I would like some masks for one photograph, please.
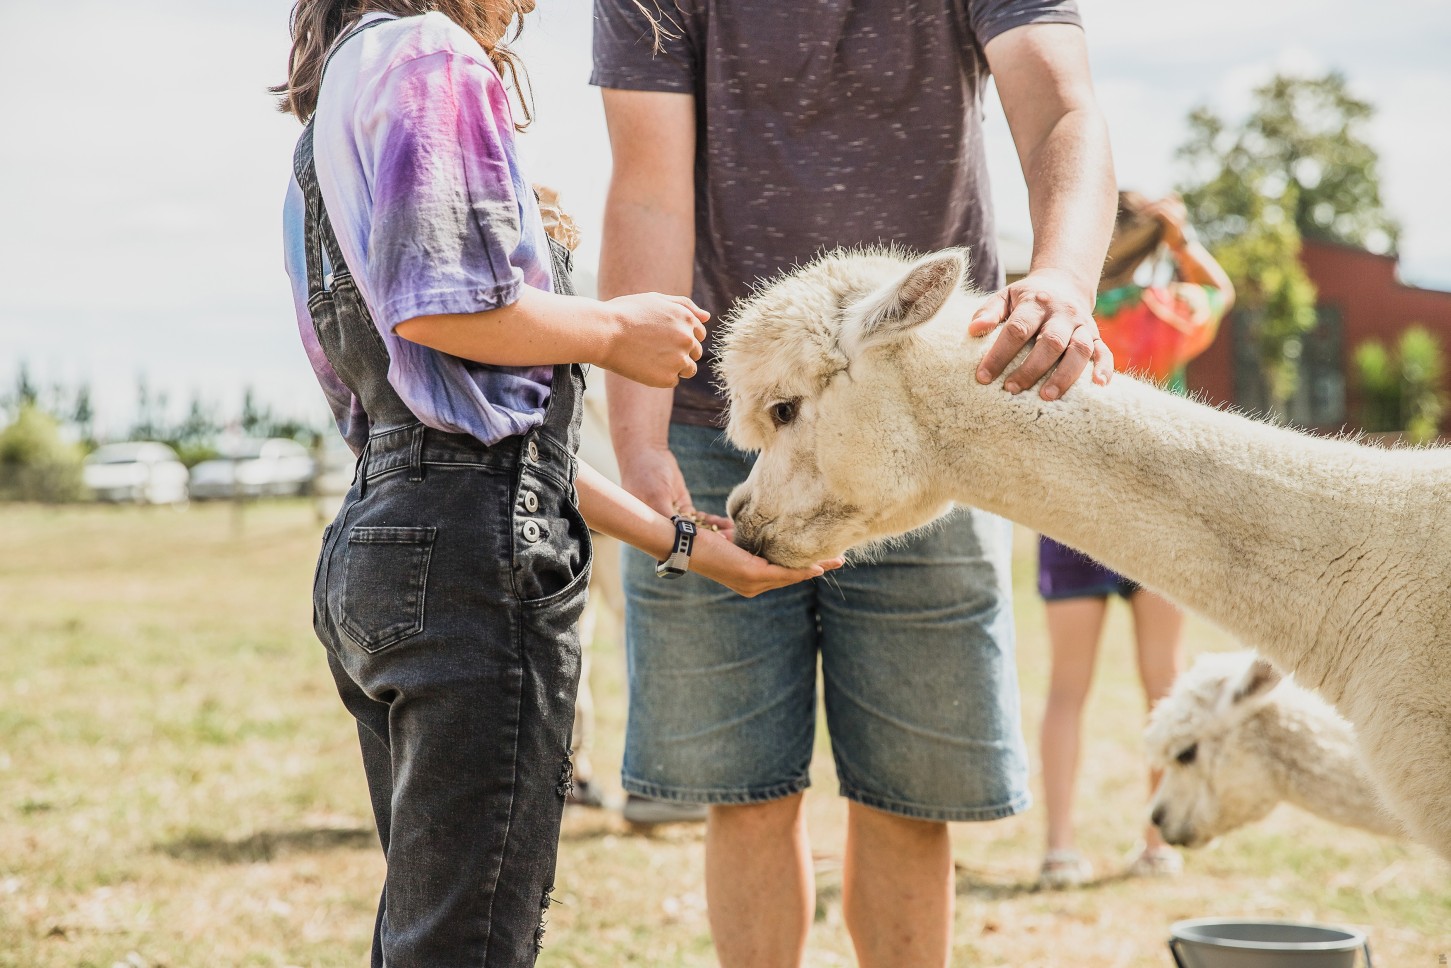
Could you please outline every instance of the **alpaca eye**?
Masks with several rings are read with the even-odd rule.
[[[1179,753],[1175,759],[1181,765],[1188,766],[1194,763],[1197,755],[1197,743],[1189,746]]]
[[[790,423],[796,415],[797,405],[795,401],[783,401],[775,404],[769,409],[774,424],[778,427],[784,426]]]

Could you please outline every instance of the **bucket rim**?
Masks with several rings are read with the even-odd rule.
[[[1170,925],[1171,940],[1183,943],[1193,943],[1235,949],[1289,952],[1355,950],[1367,944],[1367,935],[1359,929],[1346,926],[1294,920],[1213,916],[1179,920]],[[1187,937],[1181,934],[1181,929],[1229,925],[1242,926],[1281,926],[1318,929],[1343,933],[1347,937],[1335,940],[1292,942],[1264,941],[1249,941],[1221,938]]]

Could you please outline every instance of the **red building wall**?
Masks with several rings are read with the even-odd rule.
[[[1434,333],[1451,356],[1451,293],[1406,286],[1397,279],[1395,257],[1378,255],[1354,247],[1307,240],[1302,247],[1301,262],[1317,289],[1319,305],[1337,310],[1342,320],[1341,372],[1346,376],[1346,423],[1353,427],[1359,410],[1358,388],[1351,361],[1356,346],[1370,337],[1389,343],[1411,324],[1421,324]],[[1227,321],[1219,339],[1188,367],[1188,384],[1216,403],[1234,403],[1232,321]]]

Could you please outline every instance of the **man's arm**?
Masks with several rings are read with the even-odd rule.
[[[670,92],[605,89],[602,93],[613,158],[613,170],[605,207],[599,280],[601,299],[648,290],[689,296],[693,283],[695,112],[694,95]],[[606,380],[610,428],[624,487],[662,515],[694,511],[678,465],[668,449],[668,432],[673,392],[646,387],[608,373]]]
[[[1106,383],[1113,372],[1112,354],[1100,339],[1091,311],[1116,212],[1116,186],[1106,125],[1094,98],[1083,31],[1069,24],[1036,24],[1011,29],[990,40],[984,48],[1014,140],[1029,192],[1034,248],[1029,275],[986,300],[969,330],[978,336],[1005,322],[977,375],[984,384],[996,378],[1034,334],[1038,343],[1021,365],[1004,383],[1012,393],[1033,385],[1056,364],[1056,370],[1040,392],[1045,400],[1061,396],[1091,361],[1096,382]]]

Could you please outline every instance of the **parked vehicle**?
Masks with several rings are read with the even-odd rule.
[[[86,458],[83,469],[83,481],[99,501],[147,504],[184,504],[188,499],[189,472],[172,448],[163,443],[141,441],[103,445]]]
[[[239,497],[289,496],[307,493],[314,473],[314,463],[306,448],[295,440],[284,438],[241,440],[223,448],[223,456],[197,464],[191,471],[191,496],[196,499],[215,499]]]

